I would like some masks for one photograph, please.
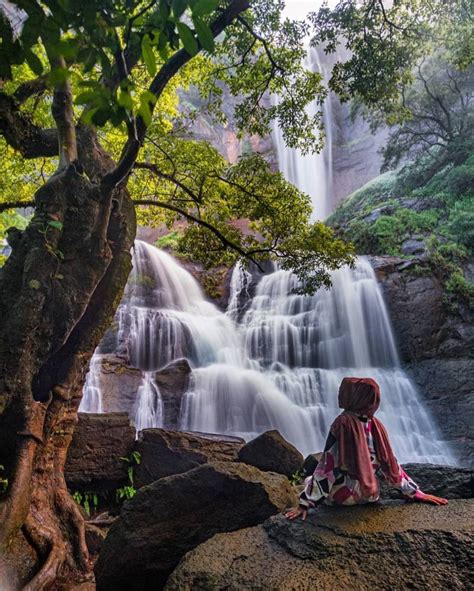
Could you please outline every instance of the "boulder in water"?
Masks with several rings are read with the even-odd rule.
[[[276,472],[285,475],[290,478],[301,470],[304,460],[303,455],[276,430],[271,430],[264,433],[247,443],[239,452],[239,460],[247,464],[252,465],[264,471]]]
[[[166,591],[204,591],[224,589],[260,589],[314,591],[386,589],[469,589],[472,579],[474,528],[471,516],[474,505],[472,500],[456,500],[444,507],[389,501],[375,505],[350,507],[320,507],[304,521],[292,522],[281,516],[272,517],[262,525],[230,533],[218,534],[186,555],[167,581]]]
[[[134,497],[124,505],[120,518],[114,522],[105,540],[95,569],[98,591],[144,591],[160,589],[183,555],[218,532],[232,531],[261,523],[270,516],[296,503],[292,487],[282,475],[264,473],[253,467],[240,463],[216,462],[203,465],[185,473],[164,478],[140,489]]]
[[[163,407],[163,427],[170,429],[177,429],[182,399],[188,388],[191,369],[189,363],[186,359],[179,359],[170,363],[162,369],[155,373],[155,382],[159,389],[160,394]]]
[[[210,435],[161,429],[145,429],[139,433],[139,439],[136,444],[136,449],[141,455],[141,463],[135,467],[135,481],[137,488],[149,484],[161,478],[185,472],[210,461],[236,461],[241,447],[245,443],[243,439],[222,435]]]

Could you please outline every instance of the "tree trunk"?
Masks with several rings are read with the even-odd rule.
[[[0,496],[0,572],[10,572],[11,581],[0,579],[0,586],[32,590],[65,588],[65,582],[89,580],[92,576],[85,538],[83,517],[66,489],[64,467],[67,451],[74,429],[84,381],[91,355],[114,316],[131,268],[131,248],[135,235],[135,211],[124,186],[109,194],[100,184],[100,179],[112,166],[111,160],[101,149],[92,131],[83,129],[78,136],[79,160],[58,172],[37,193],[35,215],[25,231],[10,231],[8,238],[13,250],[0,277],[0,464],[4,467],[1,475],[9,480],[6,492]]]

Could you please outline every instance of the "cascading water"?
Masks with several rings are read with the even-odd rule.
[[[321,106],[315,101],[308,105],[307,114],[312,117],[321,109],[325,132],[325,144],[323,149],[320,153],[308,154],[303,155],[298,149],[293,149],[286,146],[282,132],[276,123],[272,126],[272,139],[276,150],[279,168],[287,180],[311,197],[313,212],[312,219],[323,220],[331,213],[334,206],[332,198],[332,188],[333,184],[332,173],[332,107],[329,95]],[[321,63],[317,48],[311,47],[308,51],[304,66],[309,70],[320,72],[325,78],[325,69]]]
[[[332,291],[321,290],[313,296],[303,296],[292,293],[297,284],[294,275],[278,269],[264,276],[251,288],[252,276],[239,265],[233,272],[228,312],[224,313],[206,300],[196,280],[170,256],[147,244],[137,241],[134,254],[134,268],[123,303],[117,312],[119,341],[125,343],[130,363],[144,371],[143,382],[139,389],[133,418],[138,429],[161,425],[163,411],[160,393],[152,372],[180,357],[187,357],[192,368],[190,387],[183,397],[180,414],[180,429],[237,435],[249,439],[268,429],[276,428],[305,454],[322,448],[330,424],[337,414],[337,390],[341,379],[348,375],[373,377],[382,386],[383,399],[380,415],[387,425],[400,460],[450,462],[451,458],[439,443],[435,428],[423,408],[413,385],[400,368],[385,306],[371,266],[365,259],[361,259],[354,270],[346,268],[334,273]],[[91,403],[100,354],[93,357],[81,410],[96,410]],[[242,313],[242,301],[246,301],[246,310]]]

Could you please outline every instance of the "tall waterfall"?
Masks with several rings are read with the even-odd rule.
[[[325,132],[325,144],[323,149],[320,153],[308,154],[304,155],[297,149],[288,148],[285,144],[282,132],[276,123],[272,126],[272,139],[276,150],[279,168],[287,180],[311,197],[313,212],[313,219],[323,220],[332,212],[334,205],[332,198],[333,179],[332,174],[332,146],[333,142],[332,131],[332,109],[329,95],[321,106],[315,100],[307,108],[308,115],[313,116],[321,109]],[[311,47],[308,51],[304,66],[309,70],[320,72],[325,78],[325,70],[321,63],[317,48]]]
[[[378,380],[382,391],[381,419],[387,424],[399,460],[451,462],[449,455],[439,443],[436,429],[424,409],[413,385],[399,366],[387,312],[371,266],[365,259],[361,259],[354,270],[342,269],[333,274],[332,291],[321,290],[313,296],[303,296],[292,293],[297,284],[294,274],[277,269],[259,278],[252,297],[248,296],[253,277],[239,265],[233,272],[228,310],[225,314],[206,300],[196,280],[169,255],[137,240],[134,252],[134,268],[123,303],[117,312],[119,341],[125,344],[131,364],[143,370],[143,384],[139,388],[133,417],[138,428],[161,425],[162,409],[159,390],[152,373],[174,359],[186,356],[192,368],[190,385],[181,402],[180,429],[237,435],[249,439],[268,429],[276,428],[305,454],[322,449],[330,424],[338,413],[337,402],[338,385],[344,376],[367,376]],[[91,394],[95,394],[88,377],[82,408],[87,411]],[[91,368],[92,378],[98,362],[95,355]],[[247,300],[244,312],[239,304],[241,300]]]

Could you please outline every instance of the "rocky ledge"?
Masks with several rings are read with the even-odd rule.
[[[474,560],[474,525],[472,521],[473,500],[454,500],[442,507],[406,503],[399,501],[388,501],[372,506],[346,507],[320,507],[304,522],[290,522],[281,515],[269,518],[264,524],[231,533],[218,534],[186,555],[170,577],[165,588],[168,591],[199,591],[252,589],[267,590],[331,590],[456,589],[468,589],[472,581]]]

